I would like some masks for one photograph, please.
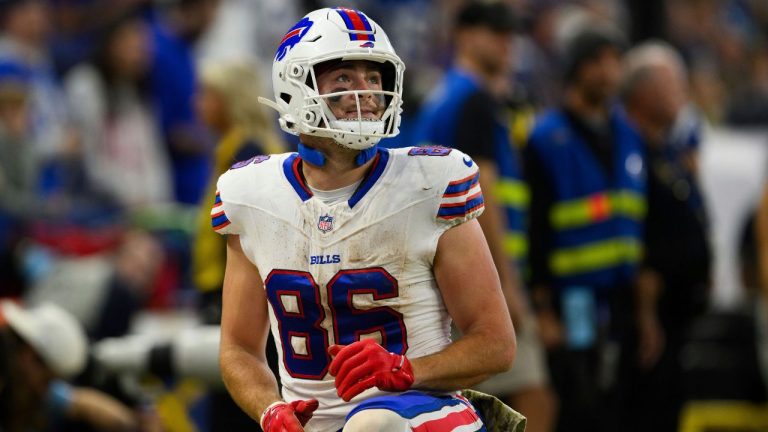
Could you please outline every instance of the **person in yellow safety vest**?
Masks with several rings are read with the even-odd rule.
[[[542,115],[537,119],[524,153],[524,169],[530,191],[529,236],[530,287],[542,338],[548,350],[552,380],[561,402],[558,430],[620,431],[621,400],[616,396],[619,346],[628,332],[632,282],[642,253],[643,221],[645,210],[645,179],[641,140],[620,111],[612,106],[621,75],[621,61],[624,42],[618,31],[593,24],[575,32],[565,45],[564,58],[565,85],[562,105]]]

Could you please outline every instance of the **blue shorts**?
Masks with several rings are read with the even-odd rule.
[[[346,417],[347,421],[358,412],[371,409],[385,409],[396,413],[407,421],[413,432],[447,431],[464,426],[462,430],[470,431],[487,432],[479,415],[469,401],[460,395],[429,394],[418,391],[410,391],[402,394],[375,397],[363,402],[353,409]]]

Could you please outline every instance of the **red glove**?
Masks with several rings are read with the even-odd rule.
[[[335,377],[335,385],[339,396],[347,402],[360,393],[374,386],[381,390],[395,392],[404,391],[410,388],[414,381],[412,366],[405,356],[388,352],[380,345],[372,339],[365,339],[346,346],[336,345],[329,347],[329,354],[334,357],[330,365],[330,374]]]
[[[264,432],[303,432],[306,424],[312,416],[313,412],[318,408],[319,404],[317,400],[313,399],[309,400],[300,400],[289,403],[283,402],[277,402],[267,407],[261,417],[260,423]]]

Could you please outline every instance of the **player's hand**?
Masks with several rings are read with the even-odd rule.
[[[262,416],[260,424],[264,432],[303,432],[306,424],[312,416],[313,412],[318,408],[319,404],[317,400],[312,399],[310,400],[298,400],[290,403],[284,402],[279,402],[271,405],[267,408]]]
[[[409,361],[404,355],[400,355],[389,352],[371,338],[345,346],[339,345],[332,345],[327,352],[334,357],[330,365],[329,373],[335,377],[335,385],[339,396],[347,402],[360,393],[374,386],[381,390],[395,392],[404,391],[410,388],[414,381],[414,377],[412,367]]]

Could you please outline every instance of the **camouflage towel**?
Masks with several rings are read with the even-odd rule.
[[[524,416],[509,407],[495,397],[475,390],[462,390],[463,396],[467,398],[481,415],[488,432],[524,432],[527,420]]]

